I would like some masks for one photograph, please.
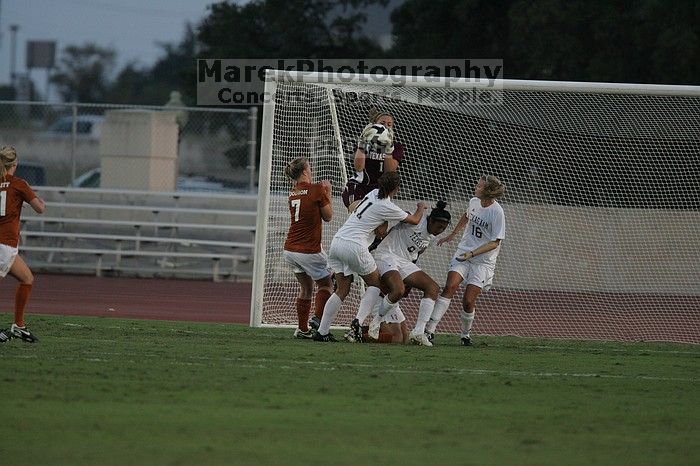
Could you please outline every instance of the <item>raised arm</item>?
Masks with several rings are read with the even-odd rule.
[[[467,224],[469,219],[468,213],[465,212],[451,233],[437,241],[437,245],[440,246],[445,243],[450,242],[457,236],[460,235]]]
[[[384,165],[383,170],[386,172],[392,172],[397,170],[398,166],[399,165],[397,160],[393,158],[391,154],[387,154],[386,156],[385,154]]]
[[[365,150],[359,147],[355,150],[354,159],[354,165],[356,172],[362,172],[365,168],[365,161],[366,157]]]
[[[414,225],[417,225],[421,220],[427,205],[422,202],[418,202],[416,210],[413,214],[407,216],[402,222]]]
[[[332,189],[331,184],[329,180],[324,180],[320,182],[325,197],[328,202],[327,204],[320,208],[321,218],[322,216],[323,221],[328,222],[332,221],[333,210],[332,197]]]

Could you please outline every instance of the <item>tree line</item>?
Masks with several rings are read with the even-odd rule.
[[[116,51],[95,44],[71,45],[62,50],[58,70],[51,78],[65,101],[146,104],[164,104],[171,90],[180,90],[188,104],[195,104],[195,58],[352,58],[431,59],[450,58],[503,59],[505,78],[700,85],[700,0],[406,0],[394,8],[388,21],[379,20],[368,12],[397,4],[385,0],[254,0],[243,4],[220,2],[210,6],[206,17],[196,24],[188,24],[180,41],[175,44],[161,44],[162,55],[151,67],[129,63],[110,81],[116,58]],[[382,33],[391,33],[394,43],[388,48],[382,48],[374,37]]]

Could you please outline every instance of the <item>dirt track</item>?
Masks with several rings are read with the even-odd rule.
[[[109,317],[174,320],[248,324],[249,319],[251,284],[247,283],[214,283],[210,281],[123,278],[65,275],[36,274],[34,286],[26,312],[28,321],[33,314],[83,315]],[[1,308],[11,313],[14,298],[14,291],[17,281],[10,277],[0,281]]]

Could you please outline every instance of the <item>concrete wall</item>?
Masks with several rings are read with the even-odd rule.
[[[643,293],[685,295],[700,295],[700,212],[692,211],[592,208],[540,205],[505,204],[507,233],[498,260],[494,287],[528,290],[547,290],[577,292]],[[448,262],[456,247],[455,243],[429,249],[419,263],[440,284],[444,283]],[[453,227],[460,213],[455,210]]]

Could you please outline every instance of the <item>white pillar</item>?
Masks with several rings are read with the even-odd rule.
[[[161,191],[176,191],[177,165],[178,126],[176,120],[176,112],[168,111],[109,110],[100,132],[101,187],[110,188]]]

